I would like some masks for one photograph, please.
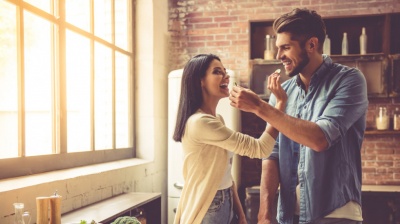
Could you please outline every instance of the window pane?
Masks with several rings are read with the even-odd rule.
[[[66,21],[69,23],[89,32],[90,32],[90,0],[65,0],[65,5]]]
[[[128,24],[130,24],[131,20],[129,19],[128,12],[130,12],[129,8],[130,4],[128,4],[128,0],[115,0],[115,44],[119,47],[124,48],[122,49],[128,50],[128,39],[129,35],[128,34],[129,30]]]
[[[116,85],[115,89],[116,93],[116,147],[121,148],[130,147],[130,137],[130,128],[132,125],[129,123],[132,122],[129,118],[131,112],[130,105],[131,100],[129,88],[131,88],[130,80],[130,58],[125,55],[116,52],[116,62],[115,69]]]
[[[16,21],[16,7],[4,1],[0,1],[0,70],[0,158],[18,157],[18,110],[17,77],[17,44]]]
[[[66,35],[66,64],[67,114],[67,152],[89,151],[91,146],[90,121],[91,121],[90,112],[90,89],[91,85],[90,80],[90,43],[89,39],[67,30]]]
[[[25,96],[25,145],[26,155],[31,155],[52,154],[52,90],[52,55],[51,51],[52,35],[52,24],[30,13],[24,12],[24,38],[25,74],[24,72]]]
[[[112,80],[112,64],[111,49],[106,47],[102,44],[96,43],[95,46],[95,75],[95,85],[94,89],[95,95],[95,150],[104,149],[111,149],[112,147],[113,132],[112,117],[112,95],[113,97],[112,88],[113,83]]]
[[[41,9],[42,10],[47,12],[48,13],[52,13],[51,6],[51,0],[23,0],[26,2],[30,4],[35,6],[36,7]]]
[[[97,0],[95,1],[94,2],[94,31],[95,35],[110,42],[111,42],[112,38],[112,29],[111,25],[112,21],[111,7],[112,5],[111,0]]]

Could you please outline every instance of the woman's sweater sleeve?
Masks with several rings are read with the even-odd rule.
[[[205,114],[195,114],[188,120],[186,130],[189,138],[198,143],[202,143],[217,146],[233,152],[240,155],[252,158],[264,158],[269,156],[275,144],[275,139],[265,131],[263,133],[258,139],[242,133],[227,128],[220,120],[213,116]]]

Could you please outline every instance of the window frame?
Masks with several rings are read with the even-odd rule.
[[[22,0],[5,0],[8,2],[16,5],[17,11],[18,79],[18,153],[19,157],[0,159],[0,179],[3,179],[77,167],[109,162],[135,157],[135,143],[134,139],[135,133],[135,103],[133,102],[135,98],[134,89],[134,55],[133,51],[134,35],[134,28],[135,4],[134,0],[128,1],[131,12],[131,17],[127,19],[130,26],[131,39],[127,51],[94,35],[94,13],[93,4],[95,0],[90,0],[91,15],[90,24],[91,28],[90,32],[85,31],[65,21],[65,0],[51,0],[57,13],[50,14]],[[53,154],[26,157],[24,151],[25,146],[24,121],[24,60],[23,15],[24,9],[58,26],[58,32],[54,30],[53,37],[55,42],[53,52],[54,67],[53,71],[57,74],[53,84],[59,88],[54,88],[53,97],[57,98],[53,104],[53,114],[60,114],[53,116]],[[129,110],[129,138],[131,147],[115,149],[115,122],[113,123],[113,149],[102,150],[94,151],[94,94],[93,90],[94,80],[94,48],[95,42],[102,44],[111,49],[112,53],[112,61],[113,80],[115,80],[115,57],[116,51],[130,57],[129,94],[130,101]],[[91,147],[90,151],[67,153],[67,145],[66,94],[66,33],[67,29],[85,37],[89,39],[91,43],[91,107]],[[115,29],[115,23],[114,10],[115,0],[111,0],[112,4],[112,22],[113,32]],[[113,93],[113,120],[115,120],[115,90]],[[112,38],[112,42],[115,42],[115,38]],[[60,110],[56,111],[57,106]]]

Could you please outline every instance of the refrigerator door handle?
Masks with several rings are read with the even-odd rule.
[[[180,190],[183,189],[183,184],[179,183],[174,183],[174,186],[175,188]]]

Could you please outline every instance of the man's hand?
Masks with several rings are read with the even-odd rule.
[[[275,95],[277,102],[277,103],[286,104],[288,97],[286,93],[283,89],[280,82],[280,76],[278,73],[274,73],[269,76],[268,77],[268,81],[267,88]]]

